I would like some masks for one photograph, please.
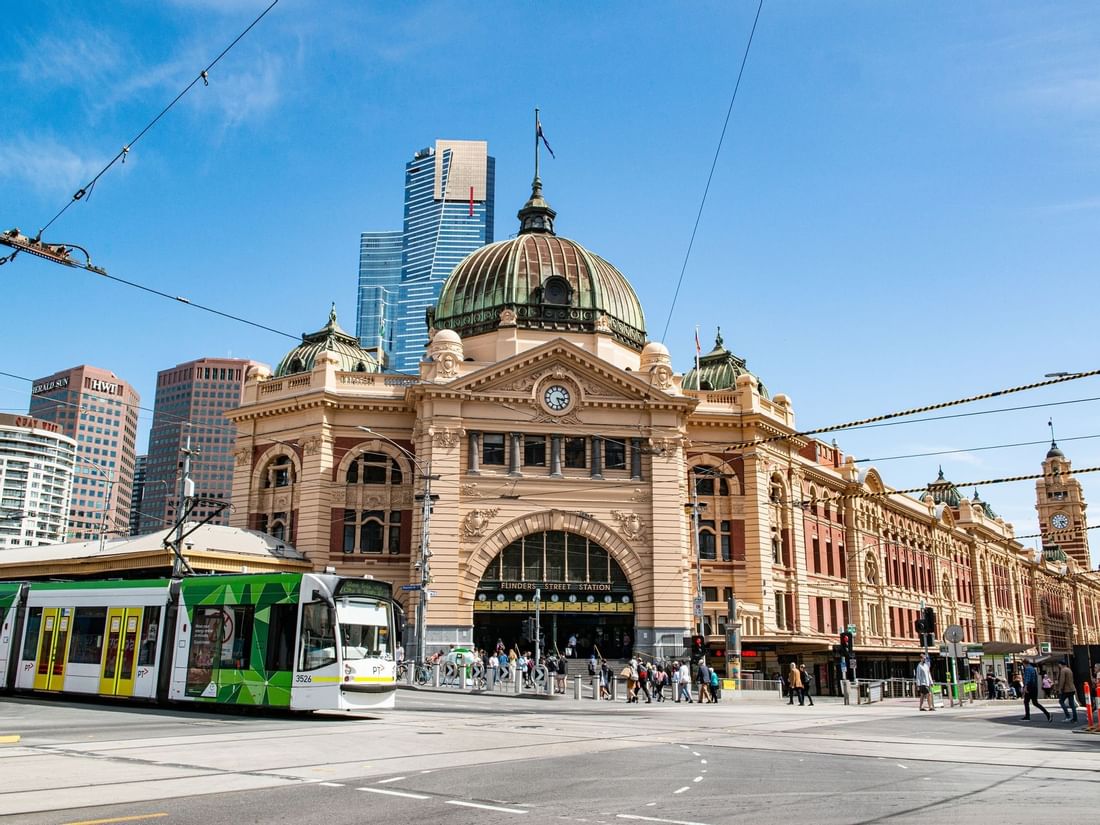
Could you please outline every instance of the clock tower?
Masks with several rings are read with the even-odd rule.
[[[1036,482],[1038,520],[1044,549],[1056,546],[1086,570],[1091,568],[1089,552],[1086,515],[1087,506],[1078,480],[1071,473],[1071,463],[1053,440],[1043,463],[1043,477]]]

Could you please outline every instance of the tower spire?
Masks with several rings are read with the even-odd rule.
[[[540,154],[540,143],[545,144],[548,151],[554,156],[542,132],[539,116],[539,110],[536,106],[535,113],[535,168],[531,195],[529,199],[517,215],[520,220],[520,227],[519,234],[539,233],[546,234],[554,234],[553,223],[556,213],[545,200],[542,193],[542,185],[539,172]]]

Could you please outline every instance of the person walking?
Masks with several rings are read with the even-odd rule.
[[[700,703],[710,703],[710,670],[706,663],[705,657],[699,660],[697,672],[698,692],[698,697],[697,701]]]
[[[814,705],[811,693],[813,678],[806,668],[804,664],[799,666],[799,671],[802,684],[802,696],[808,701],[809,707]]]
[[[651,703],[652,699],[650,691],[650,684],[652,667],[652,663],[647,664],[645,661],[639,659],[637,672],[638,674],[638,682],[636,690],[636,698],[639,694],[644,697],[646,703]]]
[[[1065,716],[1064,721],[1076,724],[1079,718],[1076,702],[1076,690],[1072,671],[1069,667],[1067,660],[1063,659],[1060,663],[1058,668],[1056,686],[1059,704]],[[1072,709],[1072,717],[1070,712]]]
[[[930,661],[927,654],[922,654],[919,662],[916,667],[914,677],[919,698],[919,711],[936,711],[933,691],[934,683],[930,668]],[[928,708],[924,707],[927,702]]]
[[[799,669],[796,663],[791,662],[789,668],[787,676],[788,688],[790,696],[789,705],[793,705],[796,695],[798,699],[799,706],[804,706],[805,701],[803,695],[801,678]]]
[[[1025,658],[1023,677],[1024,701],[1024,709],[1025,715],[1021,721],[1030,721],[1030,705],[1033,705],[1046,716],[1048,723],[1052,721],[1052,715],[1039,703],[1039,693],[1041,685],[1039,674],[1031,660]]]
[[[682,697],[687,703],[692,703],[691,690],[691,672],[688,663],[685,661],[679,665],[678,671],[679,677],[679,690],[678,697]]]

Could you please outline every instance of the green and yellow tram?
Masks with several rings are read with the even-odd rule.
[[[0,688],[17,691],[106,696],[147,701],[265,706],[298,710],[373,710],[393,707],[396,688],[394,652],[397,638],[391,585],[385,582],[309,573],[279,573],[199,576],[180,579],[59,582],[0,582]]]

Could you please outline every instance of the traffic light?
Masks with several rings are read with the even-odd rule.
[[[840,655],[845,658],[851,658],[853,654],[853,634],[847,631],[842,631],[839,636]]]
[[[534,641],[535,633],[535,620],[532,618],[527,618],[522,621],[521,628],[521,634],[522,638],[528,641]]]
[[[926,647],[935,645],[936,619],[935,612],[932,607],[925,607],[921,612],[921,617],[916,620],[915,625],[915,629],[919,636],[921,645]]]
[[[705,639],[703,635],[696,634],[691,637],[691,651],[693,657],[699,657],[704,655],[705,651]]]

